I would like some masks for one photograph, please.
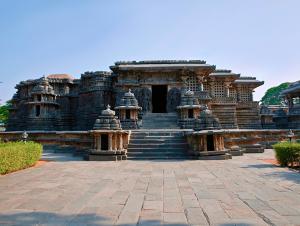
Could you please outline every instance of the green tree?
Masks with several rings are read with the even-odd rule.
[[[8,110],[11,105],[12,104],[8,101],[7,103],[6,101],[6,104],[0,106],[0,123],[6,123],[8,119],[9,110]]]
[[[288,87],[290,83],[286,82],[274,87],[269,88],[265,93],[261,100],[261,103],[265,105],[277,105],[281,104],[282,98],[279,97],[281,92]]]

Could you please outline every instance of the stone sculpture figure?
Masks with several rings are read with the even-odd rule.
[[[181,92],[180,91],[178,88],[175,87],[170,89],[167,95],[167,112],[172,112],[176,111],[176,107],[180,105]]]

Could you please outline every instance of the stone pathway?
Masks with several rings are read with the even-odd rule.
[[[0,177],[0,225],[114,225],[157,225],[161,224],[170,225],[294,225],[300,225],[300,173],[283,168],[276,167],[261,160],[273,158],[272,150],[268,150],[263,154],[249,154],[229,160],[221,161],[140,161],[104,162],[69,161],[53,162]]]

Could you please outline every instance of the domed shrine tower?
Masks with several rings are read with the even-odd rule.
[[[201,108],[201,106],[199,103],[198,99],[194,96],[194,92],[190,90],[188,90],[183,94],[181,98],[181,102],[179,106],[177,107],[179,116],[179,121],[178,121],[181,127],[182,128],[193,129],[195,125],[195,119],[199,117]]]
[[[100,116],[96,120],[94,127],[90,132],[93,136],[94,140],[94,146],[89,155],[89,160],[98,160],[102,161],[106,160],[110,161],[125,160],[126,158],[126,151],[128,136],[128,132],[122,130],[119,119],[115,115],[115,111],[111,110],[109,104],[106,109],[102,111]]]
[[[33,88],[31,92],[31,101],[27,102],[30,116],[28,120],[29,122],[29,126],[33,129],[42,129],[46,127],[50,130],[54,128],[57,122],[58,113],[56,115],[59,105],[56,101],[56,96],[53,88],[49,83],[48,79],[45,77],[43,77],[38,85]]]
[[[142,108],[138,106],[138,102],[134,95],[135,94],[131,92],[130,88],[129,91],[125,93],[123,97],[121,99],[119,105],[114,108],[118,111],[119,118],[122,125],[122,128],[127,129],[138,129],[139,127],[138,118],[138,114],[139,112]]]

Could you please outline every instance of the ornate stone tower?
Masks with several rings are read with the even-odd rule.
[[[222,128],[220,124],[219,119],[214,116],[210,110],[209,111],[207,107],[204,107],[206,108],[202,111],[201,112],[199,117],[196,121],[195,124],[195,128],[193,128],[197,131],[202,130],[217,130]]]
[[[194,127],[195,119],[199,117],[201,108],[201,106],[198,101],[198,99],[194,96],[194,92],[189,90],[183,94],[181,98],[181,102],[180,106],[177,107],[179,115],[179,121],[178,121],[181,128],[188,129],[193,129]]]
[[[128,133],[121,128],[120,122],[115,115],[115,111],[111,110],[109,104],[106,110],[103,110],[100,116],[96,120],[94,127],[92,131],[89,131],[93,134],[94,140],[93,149],[90,151],[89,160],[94,161],[104,161],[108,160],[109,161],[114,160],[114,161],[126,159],[126,150],[128,143]]]
[[[44,76],[37,85],[32,88],[30,95],[30,100],[26,103],[28,106],[27,129],[30,130],[56,130],[56,126],[58,117],[59,105],[56,101],[56,96],[54,92],[53,88],[49,83],[48,79]]]
[[[138,114],[139,112],[142,108],[138,106],[138,102],[135,97],[129,88],[129,91],[126,93],[124,95],[121,99],[119,103],[119,106],[116,106],[115,109],[118,110],[118,113],[121,124],[123,129],[135,129],[139,128],[138,121]]]

